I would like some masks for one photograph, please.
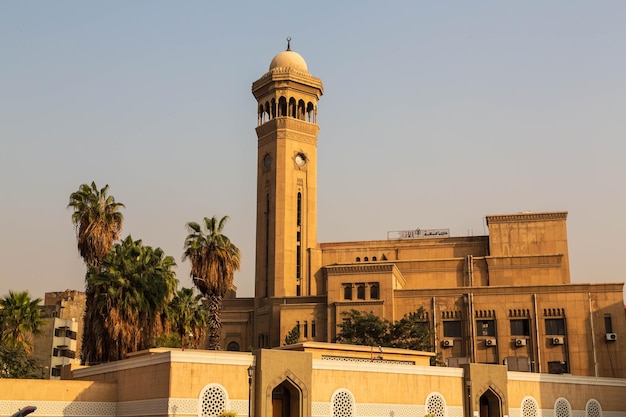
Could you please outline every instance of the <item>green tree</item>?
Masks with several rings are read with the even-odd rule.
[[[91,321],[96,325],[92,330],[95,339],[102,342],[91,354],[90,361],[95,363],[124,359],[128,353],[149,348],[152,342],[162,331],[161,319],[169,302],[174,296],[178,282],[173,269],[176,265],[173,258],[165,255],[162,249],[143,245],[141,240],[134,240],[129,236],[114,246],[104,259],[98,271],[92,270],[88,278],[88,287],[93,289],[95,296],[93,309],[94,313],[103,319]]]
[[[9,291],[9,295],[0,300],[0,341],[2,345],[15,347],[20,345],[28,354],[32,349],[33,336],[40,333],[40,327],[43,323],[40,314],[39,305],[41,298],[31,299],[28,291],[18,292]]]
[[[193,347],[199,346],[200,342],[203,338],[208,321],[208,312],[206,307],[202,302],[202,294],[194,294],[193,288],[182,288],[171,301],[166,309],[166,316],[171,330],[180,336],[179,346],[184,348],[186,342]]]
[[[215,216],[210,218],[205,217],[203,221],[204,229],[199,223],[189,222],[186,226],[189,233],[184,242],[184,248],[183,261],[189,259],[191,263],[190,275],[196,288],[206,297],[208,304],[208,347],[212,350],[220,350],[221,322],[221,313],[223,306],[223,299],[227,292],[233,287],[234,272],[240,268],[240,251],[222,231],[228,219],[228,215],[218,220]]]
[[[379,317],[371,312],[362,312],[353,309],[349,312],[342,313],[345,319],[342,323],[338,325],[340,332],[337,336],[336,341],[340,343],[369,346],[390,346],[389,342],[390,334],[389,335],[390,324],[388,320]]]
[[[43,379],[43,374],[42,369],[37,364],[35,360],[29,356],[29,354],[23,345],[20,344],[12,345],[0,343],[0,378],[38,379]]]
[[[390,329],[391,339],[391,347],[422,351],[431,351],[433,347],[434,330],[430,327],[428,322],[425,321],[426,313],[422,306],[415,312],[409,313],[393,324]]]
[[[103,327],[102,318],[93,311],[94,302],[97,296],[94,288],[90,288],[88,278],[91,274],[98,273],[105,257],[109,252],[114,242],[119,239],[123,222],[123,215],[119,210],[125,206],[121,203],[117,202],[113,196],[108,195],[108,184],[100,190],[93,181],[91,185],[82,184],[76,192],[71,193],[67,207],[73,209],[72,221],[76,229],[77,245],[79,253],[87,265],[86,282],[86,309],[84,319],[84,327],[82,349],[82,362],[87,364],[97,362],[96,357],[104,341],[98,338],[94,330]]]
[[[298,325],[297,325],[286,335],[285,340],[285,345],[289,345],[297,343],[300,337],[300,330]]]
[[[424,320],[425,310],[421,307],[416,311],[406,315],[401,319],[393,323],[374,314],[355,310],[342,313],[345,318],[344,322],[338,325],[340,331],[336,338],[337,342],[342,343],[369,346],[377,346],[426,351],[432,350],[432,340],[435,333]]]

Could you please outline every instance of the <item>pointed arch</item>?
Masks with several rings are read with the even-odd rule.
[[[267,402],[266,415],[272,416],[279,415],[285,415],[284,410],[289,409],[288,415],[292,417],[298,417],[304,415],[304,405],[308,400],[309,396],[308,389],[304,382],[288,369],[270,382],[266,387],[266,397],[269,401]],[[281,407],[281,412],[276,414],[274,412],[274,407]]]

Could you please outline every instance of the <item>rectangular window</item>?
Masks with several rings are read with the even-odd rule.
[[[548,364],[548,373],[553,374],[561,374],[568,373],[568,369],[567,362],[563,361],[549,361]]]
[[[351,284],[346,284],[344,287],[344,299],[347,300],[352,300],[352,288]]]
[[[478,336],[492,336],[492,337],[496,335],[495,326],[495,320],[477,320],[476,323],[477,332]]]
[[[304,323],[304,337],[307,338],[308,338],[308,323],[306,320]]]
[[[511,336],[523,336],[530,337],[530,323],[528,319],[513,319],[515,320],[510,320],[510,324]]]
[[[443,323],[444,337],[449,338],[460,338],[462,337],[461,326],[461,321],[444,321]]]
[[[61,368],[58,368],[56,367],[51,369],[51,376],[58,377],[62,376],[61,375]]]
[[[312,321],[311,326],[311,337],[314,338],[316,337],[316,328],[315,321]]]
[[[612,324],[612,320],[610,315],[605,315],[604,320],[605,329],[605,333],[613,333]]]
[[[556,319],[545,319],[546,335],[560,335],[565,336],[565,320],[562,318],[558,318]]]

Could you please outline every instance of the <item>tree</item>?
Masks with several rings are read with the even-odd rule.
[[[233,287],[234,272],[240,268],[240,251],[222,231],[229,217],[225,216],[218,220],[215,216],[210,218],[203,218],[204,230],[199,223],[190,222],[186,225],[189,235],[185,238],[183,260],[189,259],[191,263],[190,275],[196,288],[206,297],[209,315],[208,320],[208,349],[220,350],[221,314],[223,306],[223,299],[227,292]]]
[[[100,265],[99,272],[92,270],[88,278],[88,286],[94,293],[93,317],[91,321],[94,326],[92,330],[94,338],[99,342],[96,349],[91,352],[90,361],[96,363],[123,359],[131,352],[149,348],[152,342],[160,333],[162,329],[161,319],[169,302],[174,296],[178,282],[173,269],[176,265],[173,258],[165,255],[162,249],[143,245],[141,240],[134,240],[129,236],[115,245]]]
[[[40,327],[43,323],[40,314],[39,305],[41,298],[31,299],[28,291],[18,292],[9,291],[9,295],[0,300],[0,341],[2,345],[17,347],[21,345],[28,354],[32,349],[33,336],[40,333]]]
[[[362,312],[353,309],[349,312],[343,312],[342,314],[345,318],[343,323],[339,324],[340,332],[337,336],[336,341],[340,343],[368,346],[390,346],[390,337],[389,332],[390,324],[388,320],[379,317],[371,312]]]
[[[93,181],[91,185],[85,184],[80,185],[79,189],[70,195],[68,207],[73,209],[72,222],[75,225],[78,251],[87,265],[86,282],[86,308],[84,322],[84,328],[82,348],[82,362],[88,364],[93,362],[97,351],[101,350],[102,340],[98,340],[94,334],[94,330],[102,326],[100,317],[94,314],[93,308],[96,295],[93,288],[89,288],[88,278],[91,273],[100,273],[100,267],[105,257],[109,252],[114,242],[119,239],[123,222],[123,216],[119,209],[125,207],[122,203],[116,202],[114,197],[108,195],[108,184],[100,190]]]
[[[43,379],[43,372],[34,359],[30,357],[24,346],[20,344],[12,345],[0,343],[0,378],[38,379]]]
[[[206,306],[202,302],[202,294],[194,295],[192,288],[182,288],[171,301],[166,309],[166,316],[171,330],[180,336],[180,347],[184,348],[185,344],[185,336],[191,335],[191,346],[198,346],[204,335],[204,331],[208,322],[208,314]]]
[[[297,343],[300,337],[300,332],[299,325],[297,325],[286,335],[285,340],[285,345],[289,345]]]
[[[345,318],[344,322],[338,325],[340,331],[336,338],[337,342],[342,343],[369,346],[393,347],[398,348],[425,351],[431,351],[434,332],[424,320],[425,310],[421,307],[416,311],[406,315],[401,319],[393,323],[379,317],[371,312],[367,313],[355,310],[342,313]]]

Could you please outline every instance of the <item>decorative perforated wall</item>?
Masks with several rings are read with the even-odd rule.
[[[220,384],[210,384],[203,389],[200,398],[201,402],[198,417],[215,417],[223,411],[229,409],[228,398],[226,390]]]
[[[555,402],[554,409],[555,417],[572,417],[571,408],[570,404],[567,399],[560,397],[562,398],[558,398]]]
[[[532,397],[526,397],[522,400],[521,407],[521,417],[539,417],[539,409],[537,401]]]
[[[428,396],[425,402],[426,410],[426,414],[430,414],[439,417],[446,417],[446,405],[444,397],[439,393],[432,393],[428,395]]]
[[[602,417],[602,410],[600,404],[597,400],[593,399],[590,399],[587,403],[585,409],[585,416],[588,417]]]
[[[333,395],[331,402],[332,402],[332,417],[354,417],[354,406],[355,402],[353,396],[348,390],[342,389],[336,391]]]

